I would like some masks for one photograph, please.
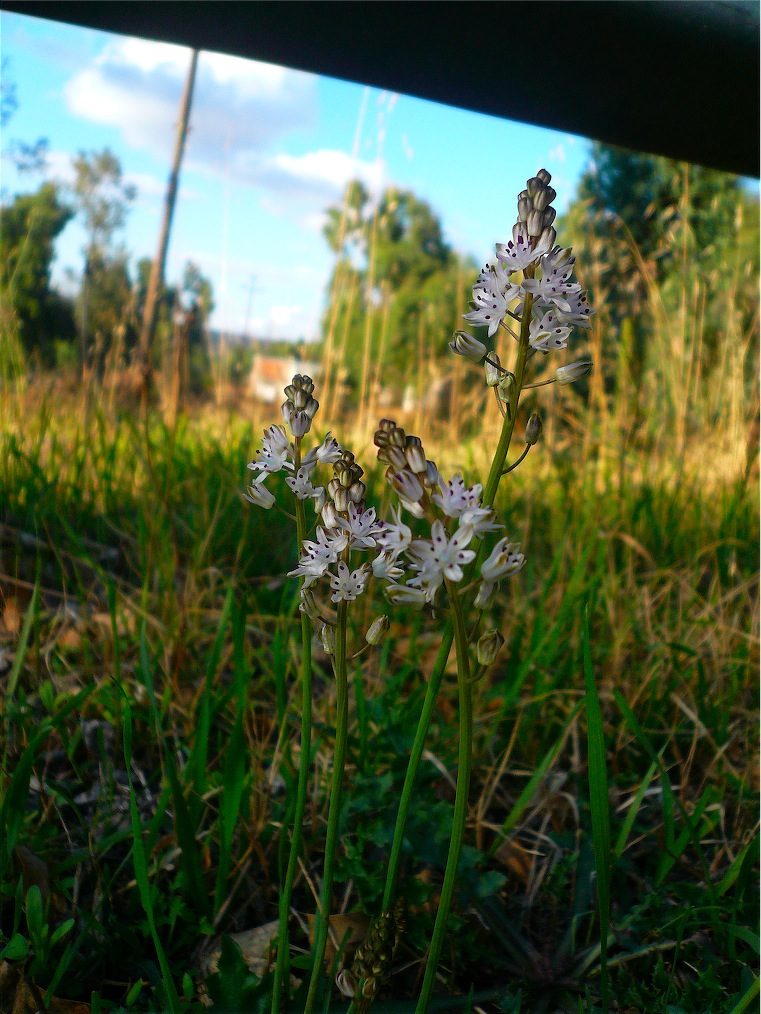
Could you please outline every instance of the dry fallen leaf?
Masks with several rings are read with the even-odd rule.
[[[5,602],[2,613],[0,625],[3,628],[1,632],[13,637],[17,636],[21,628],[23,617],[21,609],[15,597],[8,597]]]
[[[509,870],[513,876],[524,884],[527,884],[531,868],[531,855],[516,839],[510,839],[502,843],[494,854],[494,858]]]
[[[340,946],[347,934],[349,935],[345,945],[346,949],[352,949],[365,939],[369,928],[369,918],[366,914],[359,912],[349,912],[351,913],[331,915],[329,920],[330,926],[330,932],[325,953],[325,963],[331,965],[337,953],[336,943]],[[314,943],[315,924],[316,920],[314,914],[309,914],[307,918],[309,929],[309,936],[310,944]]]

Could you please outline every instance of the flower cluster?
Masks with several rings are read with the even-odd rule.
[[[456,583],[464,578],[464,568],[476,558],[477,552],[471,545],[486,533],[503,530],[492,508],[483,506],[480,497],[482,485],[467,486],[459,473],[447,481],[440,475],[434,462],[427,460],[420,439],[409,435],[392,421],[383,419],[374,437],[379,460],[387,464],[386,478],[399,497],[400,504],[415,516],[431,520],[430,538],[412,539],[411,529],[401,520],[401,510],[396,510],[393,523],[387,523],[377,541],[383,552],[373,563],[374,574],[390,582],[384,590],[389,602],[421,608],[426,603],[433,604],[438,590],[445,580]],[[484,583],[489,585],[486,598],[490,599],[499,578],[518,571],[523,561],[522,555],[514,553],[518,547],[511,544],[511,567],[495,576],[494,563],[489,578],[483,573]],[[405,575],[404,561],[408,568],[406,584],[398,583]]]
[[[284,425],[273,425],[264,431],[261,449],[255,458],[247,467],[255,473],[251,483],[244,495],[250,502],[269,510],[275,502],[275,497],[264,484],[270,475],[283,471],[291,473],[285,481],[297,497],[302,500],[312,498],[315,502],[315,510],[321,510],[325,501],[325,489],[311,485],[310,476],[317,464],[337,461],[341,454],[341,448],[329,432],[321,445],[312,449],[300,459],[300,468],[296,468],[295,447],[290,441]],[[311,429],[311,422],[319,406],[312,396],[314,385],[309,376],[296,375],[285,390],[286,400],[282,407],[282,413],[294,436],[298,439]]]
[[[376,547],[384,526],[377,521],[375,508],[366,508],[364,499],[366,487],[361,480],[364,471],[355,461],[354,456],[349,450],[342,450],[333,463],[333,477],[328,484],[326,497],[320,511],[323,524],[316,529],[316,540],[304,540],[298,565],[289,575],[303,578],[302,591],[303,606],[308,602],[303,593],[321,578],[328,577],[334,603],[355,600],[364,590],[371,572],[370,564],[365,563],[352,571],[350,564],[352,551],[365,552]]]
[[[529,325],[529,346],[535,350],[544,353],[565,348],[573,326],[590,327],[589,317],[594,312],[579,284],[571,281],[575,260],[570,249],[555,245],[556,233],[553,224],[556,213],[551,205],[557,193],[550,185],[551,175],[544,168],[527,181],[527,188],[518,196],[518,219],[512,230],[512,238],[505,244],[496,244],[496,265],[485,264],[474,285],[470,312],[463,315],[471,324],[488,327],[488,334],[491,338],[507,316],[521,318],[527,297],[531,296],[531,317]],[[450,346],[457,353],[480,363],[488,351],[482,342],[459,331]],[[513,311],[509,306],[517,300]]]

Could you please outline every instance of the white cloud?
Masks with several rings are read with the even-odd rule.
[[[564,163],[566,160],[566,153],[564,144],[561,142],[548,153],[548,160],[552,162],[557,162]]]
[[[193,101],[187,155],[188,165],[218,173],[242,157],[263,152],[271,142],[293,129],[310,126],[315,112],[315,84],[311,75],[268,64],[203,51],[199,58]],[[132,38],[119,38],[109,42],[92,65],[82,68],[66,83],[65,96],[70,111],[84,120],[120,129],[127,144],[167,161],[171,151],[181,95],[190,60],[190,49]]]
[[[293,156],[283,153],[264,159],[241,161],[238,166],[238,174],[269,192],[262,204],[272,213],[281,215],[297,213],[307,228],[320,229],[323,220],[321,212],[327,204],[339,199],[347,183],[353,179],[360,179],[372,195],[379,194],[386,181],[386,166],[382,160],[364,161],[339,150],[324,149],[297,156]],[[294,202],[299,204],[294,210]]]

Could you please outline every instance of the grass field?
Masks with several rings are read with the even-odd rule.
[[[1,551],[0,674],[3,682],[2,987],[21,1010],[196,1010],[202,993],[217,1011],[270,1010],[264,989],[273,962],[279,889],[288,855],[287,825],[299,761],[298,621],[292,525],[284,513],[258,511],[241,498],[246,468],[271,417],[261,409],[196,409],[180,416],[176,426],[34,385],[4,400],[0,460]],[[727,1012],[753,1009],[758,989],[758,478],[745,464],[745,448],[693,435],[677,468],[661,433],[626,440],[615,419],[557,411],[548,436],[501,492],[497,512],[529,561],[491,612],[507,643],[475,690],[474,759],[466,838],[433,1010],[534,1011]],[[360,938],[379,908],[399,796],[438,636],[438,617],[392,611],[391,639],[352,663],[347,774],[332,908]],[[400,889],[408,908],[407,927],[379,1011],[413,1011],[446,855],[457,758],[457,688],[447,675],[438,699],[407,831]],[[322,867],[336,701],[329,659],[315,648],[313,752],[302,863],[293,894],[293,975],[300,979]],[[608,774],[610,922],[606,948],[602,949],[590,794],[600,793],[600,757]],[[425,444],[441,465],[479,477],[486,439],[472,421],[456,444],[445,430]],[[368,502],[380,503],[384,488],[365,432],[352,443],[367,472]],[[224,941],[217,974],[207,974],[220,937],[265,928],[236,939],[259,974],[250,973],[238,948]],[[368,600],[356,624],[360,633],[387,604]],[[590,633],[586,680],[583,653],[585,609]],[[602,953],[606,954],[610,996],[601,986]],[[331,420],[341,441],[348,427]]]

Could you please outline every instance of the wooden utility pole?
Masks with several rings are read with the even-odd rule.
[[[166,255],[178,185],[180,169],[187,135],[193,89],[199,53],[199,49],[194,49],[183,92],[176,134],[172,168],[167,187],[164,204],[164,210],[156,255],[152,263],[141,330],[139,346],[139,357],[143,395],[147,394],[152,386],[153,356],[152,357],[153,335],[157,304],[163,284]]]

